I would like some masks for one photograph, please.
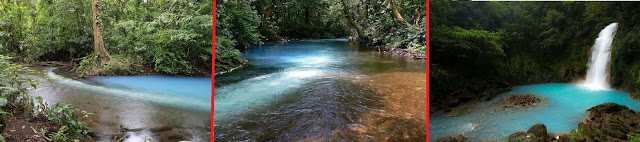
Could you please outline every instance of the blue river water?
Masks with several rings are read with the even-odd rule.
[[[182,106],[205,111],[210,111],[211,93],[211,78],[207,77],[179,77],[173,76],[151,75],[142,75],[138,76],[110,76],[96,77],[85,80],[88,82],[94,82],[103,86],[111,88],[115,88],[147,93],[153,95],[155,99],[167,99],[166,101],[174,102],[171,100],[189,99],[188,103],[180,102],[177,104],[168,103],[167,105],[171,105]],[[159,102],[160,100],[153,100]]]
[[[98,132],[96,139],[100,141],[109,141],[113,135],[117,135],[123,127],[136,130],[124,132],[127,137],[126,142],[141,141],[146,137],[161,141],[176,141],[180,140],[203,141],[209,140],[207,134],[210,130],[211,92],[211,77],[192,77],[149,75],[127,76],[100,76],[88,78],[77,78],[70,76],[64,69],[44,68],[45,76],[32,76],[42,83],[35,89],[30,91],[30,95],[41,97],[50,104],[57,103],[70,104],[94,114],[84,120],[93,131]]]
[[[577,129],[578,123],[586,118],[588,114],[587,109],[602,103],[612,102],[627,106],[631,109],[636,110],[640,110],[640,102],[634,100],[627,94],[623,92],[612,90],[594,90],[588,89],[576,84],[542,84],[534,85],[520,86],[491,100],[478,105],[474,111],[469,113],[454,117],[447,117],[446,114],[439,113],[430,115],[430,136],[432,141],[439,137],[461,134],[473,141],[492,140],[504,141],[505,137],[517,131],[525,131],[535,124],[545,124],[550,133],[567,133],[573,129]],[[500,98],[515,94],[534,94],[544,98],[542,105],[522,108],[513,110],[499,111],[493,104],[497,102]]]
[[[362,83],[366,78],[382,73],[405,72],[414,72],[424,74],[426,69],[424,61],[391,56],[364,49],[350,43],[345,39],[334,39],[295,41],[282,44],[271,44],[253,47],[242,51],[244,57],[250,62],[246,66],[232,72],[216,76],[215,85],[215,141],[322,141],[363,140],[367,138],[378,139],[378,135],[362,135],[348,129],[350,128],[365,127],[354,123],[363,117],[363,112],[380,108],[381,95],[374,89]],[[388,131],[402,131],[407,127],[424,129],[424,125],[398,125],[396,130]],[[418,137],[424,141],[424,136]]]

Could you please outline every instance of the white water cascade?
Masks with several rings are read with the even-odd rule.
[[[612,23],[605,28],[599,33],[598,37],[595,42],[590,60],[588,64],[589,68],[587,73],[585,82],[582,85],[587,88],[595,90],[604,90],[609,89],[607,78],[609,75],[608,69],[611,56],[611,50],[610,50],[615,33],[618,23]]]

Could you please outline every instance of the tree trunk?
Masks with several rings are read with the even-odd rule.
[[[99,24],[98,17],[97,17],[99,13],[98,2],[100,0],[92,0],[91,7],[92,14],[93,18],[93,27],[94,47],[94,56],[98,57],[100,59],[105,59],[110,60],[111,58],[104,46],[104,43],[101,31]]]
[[[266,23],[268,19],[266,18],[269,18],[269,20],[272,15],[274,10],[275,10],[276,2],[275,0],[272,0],[272,3],[268,10],[269,11],[264,12],[262,17],[261,20],[261,24],[258,31],[263,31],[266,26],[267,26]]]
[[[349,25],[350,26],[356,30],[357,34],[357,39],[364,37],[364,34],[361,27],[357,24],[351,15],[348,9],[350,9],[349,8],[346,3],[346,0],[341,0],[342,5],[343,7],[343,11],[345,18],[346,18]]]
[[[418,30],[420,29],[412,25],[406,21],[404,19],[401,14],[397,8],[395,0],[389,0],[389,1],[391,5],[391,9],[393,13],[393,16],[400,22],[404,24],[408,27],[416,30]]]

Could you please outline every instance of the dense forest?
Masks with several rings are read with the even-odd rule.
[[[432,1],[430,9],[430,39],[431,61],[430,65],[431,95],[431,112],[448,108],[460,104],[447,102],[447,97],[459,97],[464,94],[465,90],[472,90],[483,95],[462,97],[467,101],[480,98],[484,100],[489,99],[515,85],[558,82],[563,83],[582,80],[587,70],[587,62],[591,54],[591,50],[598,33],[606,26],[615,22],[620,23],[613,42],[610,76],[612,87],[629,92],[636,97],[640,94],[640,47],[639,31],[640,3],[632,2],[470,2],[454,2]]]
[[[3,0],[0,4],[0,54],[12,57],[15,62],[30,63],[35,63],[43,61],[53,61],[72,62],[74,71],[79,74],[96,75],[146,74],[151,73],[186,75],[207,75],[211,73],[212,1],[198,0],[96,0],[89,1],[82,0]]]
[[[418,0],[386,0],[382,1],[362,0],[358,1],[350,0],[252,0],[248,1],[240,0],[215,1],[217,5],[216,26],[216,58],[215,67],[216,73],[225,72],[244,64],[246,61],[238,50],[261,44],[301,39],[350,37],[351,41],[370,47],[377,47],[387,50],[396,48],[407,49],[423,54],[426,47],[425,39],[426,31],[426,1]]]

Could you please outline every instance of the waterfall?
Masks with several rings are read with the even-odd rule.
[[[618,23],[612,23],[602,30],[599,34],[596,40],[592,50],[592,54],[590,60],[588,64],[589,68],[585,81],[582,85],[589,89],[600,90],[604,90],[609,89],[607,78],[609,74],[608,69],[611,56],[610,50],[615,33]]]

